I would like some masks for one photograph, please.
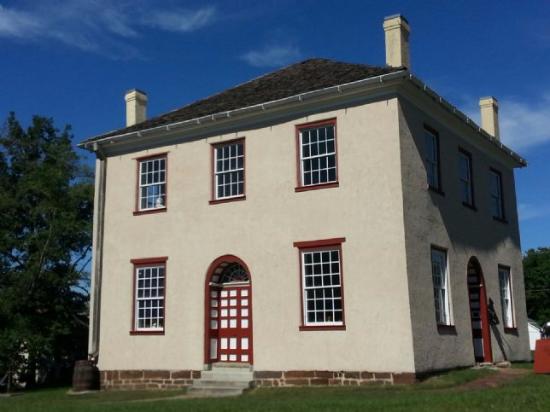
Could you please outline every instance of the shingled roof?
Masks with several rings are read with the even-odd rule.
[[[403,68],[380,67],[361,64],[354,64],[339,62],[327,59],[316,58],[306,60],[267,74],[204,99],[192,103],[167,113],[152,118],[132,126],[116,130],[88,139],[88,142],[104,138],[192,119],[213,114],[255,105],[325,88],[381,75],[401,70]]]

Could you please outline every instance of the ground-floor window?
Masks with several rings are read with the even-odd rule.
[[[133,332],[164,332],[165,306],[165,287],[166,265],[166,258],[153,258],[151,259],[138,259],[132,260],[134,267],[134,306],[133,311],[134,315],[133,326]]]
[[[502,310],[503,322],[504,327],[509,328],[514,328],[513,311],[512,294],[511,289],[510,268],[503,266],[499,266],[499,273],[500,293]]]
[[[333,239],[328,241],[306,242],[299,242],[295,243],[300,252],[302,296],[302,327],[342,327],[344,323],[343,285],[342,270],[342,245],[343,239]]]
[[[437,325],[451,325],[451,304],[449,286],[449,277],[447,263],[447,250],[432,246],[431,251],[431,261],[433,285],[435,312]]]

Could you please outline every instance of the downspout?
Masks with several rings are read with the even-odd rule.
[[[96,155],[96,166],[94,196],[94,212],[93,219],[92,272],[90,302],[90,322],[89,331],[88,354],[89,359],[95,364],[97,364],[99,355],[100,327],[101,289],[102,278],[103,248],[104,222],[105,195],[106,181],[107,159],[100,147],[97,143],[93,145],[93,150]]]

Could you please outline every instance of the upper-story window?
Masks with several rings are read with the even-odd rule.
[[[489,177],[490,179],[490,202],[491,210],[493,218],[501,220],[505,220],[503,194],[502,177],[501,173],[493,169],[490,169]]]
[[[431,248],[431,258],[432,274],[434,297],[436,320],[438,325],[451,325],[451,304],[449,286],[449,278],[447,260],[447,254],[446,250],[434,247]]]
[[[301,190],[322,185],[336,185],[338,180],[337,163],[336,140],[336,119],[326,121],[297,126],[299,151],[299,186],[296,190]]]
[[[213,202],[233,199],[244,198],[245,192],[245,146],[244,139],[240,139],[229,142],[213,145],[214,166],[213,175]]]
[[[502,311],[503,320],[503,324],[505,328],[514,328],[513,310],[512,293],[511,289],[510,268],[503,266],[499,266],[498,270],[499,274],[500,291]]]
[[[167,159],[165,154],[144,158],[138,159],[138,184],[139,182],[137,205],[137,212],[145,212],[166,209],[166,199]]]
[[[474,207],[473,177],[472,168],[472,159],[471,154],[461,149],[459,151],[459,174],[460,194],[461,200],[464,205]]]
[[[426,166],[428,187],[437,191],[441,191],[440,161],[439,137],[436,131],[426,127],[424,130],[424,141],[425,145],[424,149],[425,151],[424,155]]]

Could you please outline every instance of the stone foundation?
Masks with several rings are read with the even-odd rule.
[[[169,389],[179,389],[187,387],[191,385],[193,380],[201,378],[201,371],[183,370],[108,370],[100,372],[100,381],[101,389],[110,390],[114,390],[118,389],[125,390]]]
[[[416,382],[417,378],[414,373],[397,373],[354,371],[257,371],[253,372],[254,386],[259,387],[319,386],[358,386],[376,383],[383,384],[411,384]],[[109,370],[100,372],[101,389],[112,390],[180,389],[192,385],[194,379],[201,378],[201,371],[183,370]]]
[[[365,385],[374,383],[391,384],[411,384],[416,382],[416,375],[413,373],[396,373],[357,371],[254,371],[254,386],[261,387],[307,386],[354,386]]]

